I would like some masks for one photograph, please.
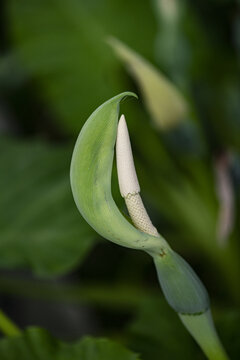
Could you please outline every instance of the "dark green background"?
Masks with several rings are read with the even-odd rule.
[[[140,95],[139,101],[126,101],[120,110],[126,114],[144,201],[154,223],[175,250],[179,252],[194,268],[208,289],[211,298],[214,318],[223,343],[233,359],[239,359],[240,347],[238,336],[240,293],[239,285],[240,269],[239,254],[240,122],[240,4],[237,0],[181,1],[179,22],[173,26],[166,23],[157,7],[157,1],[117,0],[5,0],[0,3],[0,286],[0,307],[22,328],[33,325],[45,328],[62,341],[77,341],[86,335],[108,337],[132,350],[143,360],[172,359],[203,359],[204,357],[163,298],[150,257],[142,253],[118,247],[100,238],[82,219],[73,202],[69,181],[69,168],[72,150],[79,131],[91,112],[104,101],[122,91],[131,90]],[[150,61],[172,81],[186,97],[193,110],[182,123],[170,131],[157,131],[154,127],[138,87],[104,40],[109,35],[115,36]],[[0,359],[20,359],[18,350],[23,348],[21,358],[64,359],[64,350],[74,359],[83,356],[88,360],[113,358],[118,350],[110,343],[110,353],[101,353],[101,345],[90,339],[72,346],[60,343],[42,330],[30,329],[19,339],[5,339],[0,342]],[[234,199],[234,222],[225,247],[221,247],[216,236],[216,225],[219,209],[214,171],[217,159],[227,154],[230,160],[227,167]],[[121,210],[127,212],[118,191],[115,168],[113,178],[113,194]],[[134,354],[123,353],[121,359],[138,359]],[[89,357],[82,352],[85,345],[91,348]],[[47,352],[36,355],[40,344]]]

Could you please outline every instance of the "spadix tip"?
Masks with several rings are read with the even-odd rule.
[[[117,168],[119,185],[121,196],[125,197],[129,194],[135,194],[140,192],[140,188],[135,168],[133,158],[130,140],[127,126],[125,116],[122,114],[119,120],[117,135],[116,148]]]

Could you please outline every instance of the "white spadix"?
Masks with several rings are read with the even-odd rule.
[[[117,167],[119,186],[121,195],[125,198],[129,194],[136,194],[140,192],[140,188],[135,168],[134,163],[131,146],[128,130],[124,114],[121,116],[118,124],[118,128],[116,144],[116,149]]]
[[[147,213],[141,198],[140,194],[140,188],[134,164],[130,140],[127,126],[125,116],[121,115],[118,126],[117,138],[116,143],[116,149],[117,167],[118,177],[120,192],[125,201],[130,216],[135,226],[142,231],[155,236],[159,236],[157,229],[153,225]]]

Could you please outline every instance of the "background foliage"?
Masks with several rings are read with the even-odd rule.
[[[238,360],[240,351],[237,337],[239,318],[240,289],[238,284],[240,273],[239,251],[240,115],[240,5],[238,0],[185,1],[69,0],[7,0],[0,4],[0,182],[1,186],[0,205],[0,305],[22,327],[36,325],[44,327],[65,341],[80,338],[84,335],[107,336],[131,349],[132,353],[109,340],[83,339],[72,345],[58,341],[44,331],[31,328],[16,338],[3,338],[0,343],[0,357],[4,359],[19,359],[19,350],[23,359],[44,358],[63,359],[67,351],[68,358],[101,359],[119,355],[121,359],[192,359],[202,359],[203,355],[163,300],[150,259],[146,255],[109,244],[94,233],[77,212],[71,195],[68,175],[72,148],[78,133],[91,112],[104,101],[122,91],[133,90],[139,94],[140,100],[125,102],[121,109],[128,121],[143,197],[154,223],[173,247],[191,263],[208,288],[213,303],[214,317],[223,342],[232,358]],[[157,91],[163,78],[177,88],[187,103],[187,110],[179,115],[174,126],[168,126],[166,118],[163,126],[159,126],[158,119],[152,115],[152,106],[158,106],[166,90]],[[150,64],[154,65],[154,87],[142,70],[136,72],[136,58],[127,63],[109,44],[109,36],[116,38],[143,59],[144,71],[148,74]],[[113,194],[120,208],[125,210],[117,188],[116,174],[114,170],[113,179]],[[145,89],[155,104],[150,104],[146,99]],[[165,107],[171,111],[175,104],[168,102]],[[170,14],[166,2],[175,6]],[[46,353],[38,353],[40,346]],[[164,116],[159,107],[159,117]]]

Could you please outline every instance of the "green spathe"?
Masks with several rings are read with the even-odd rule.
[[[73,195],[77,206],[80,212],[87,222],[102,236],[118,244],[131,248],[140,249],[149,251],[158,252],[163,248],[168,247],[166,241],[161,237],[155,237],[142,232],[134,227],[126,220],[117,207],[112,197],[111,190],[111,179],[114,150],[117,132],[117,128],[119,113],[119,103],[128,96],[137,96],[130,92],[126,92],[112,98],[99,107],[95,111],[89,118],[83,127],[80,133],[73,152],[70,175]]]

